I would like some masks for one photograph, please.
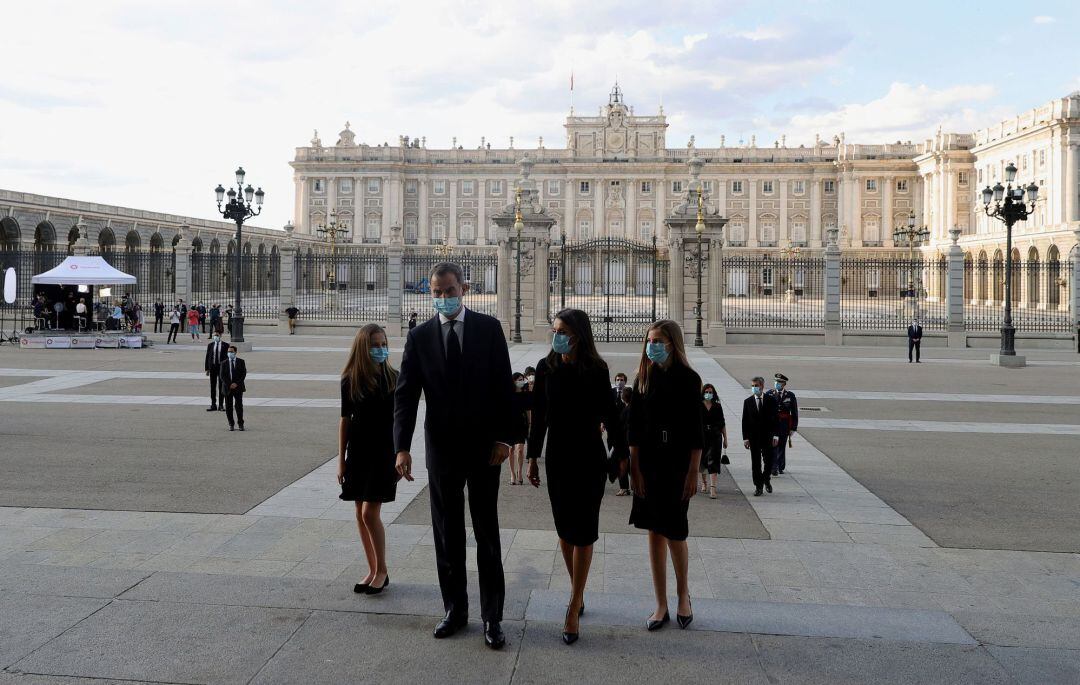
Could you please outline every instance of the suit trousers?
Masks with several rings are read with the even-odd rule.
[[[502,621],[505,591],[498,517],[498,497],[501,466],[493,466],[483,463],[460,471],[444,474],[429,473],[429,489],[438,576],[445,611],[459,617],[468,617],[468,602],[466,568],[466,541],[464,511],[466,485],[475,539],[480,591],[481,616],[484,621]]]
[[[750,441],[750,450],[752,465],[752,475],[755,488],[759,489],[763,488],[765,484],[769,484],[773,465],[774,451],[770,438],[764,441]]]
[[[777,446],[773,448],[774,456],[771,472],[783,472],[786,468],[786,451],[789,432],[786,428],[782,427],[778,431],[779,442]]]
[[[154,332],[158,333],[163,331],[163,317],[159,316],[155,316],[154,325]]]
[[[243,393],[229,390],[223,388],[225,406],[227,421],[230,426],[234,425],[234,409],[236,418],[240,426],[244,426],[243,402],[242,397]]]
[[[224,404],[226,394],[220,384],[220,375],[218,370],[212,368],[209,373],[210,385],[210,393],[211,405],[217,406],[218,402],[217,399],[220,393],[221,404]]]
[[[921,341],[917,341],[910,339],[908,341],[908,352],[909,362],[913,361],[912,360],[912,352],[914,349],[914,355],[915,361],[920,361],[920,353]]]

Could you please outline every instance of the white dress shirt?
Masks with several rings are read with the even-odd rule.
[[[450,333],[450,321],[453,320],[459,323],[454,327],[459,343],[459,347],[463,353],[464,347],[464,322],[467,309],[462,305],[457,314],[452,317],[448,317],[439,312],[443,348],[445,354],[447,350],[449,331]]]

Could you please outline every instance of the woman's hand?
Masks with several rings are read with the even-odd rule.
[[[339,486],[344,485],[345,475],[345,462],[343,459],[339,459],[337,467],[336,476],[337,482]]]
[[[395,466],[399,479],[403,477],[408,481],[413,481],[414,479],[411,473],[412,463],[411,454],[406,451],[398,452]]]
[[[646,489],[643,476],[641,472],[640,467],[636,466],[634,460],[632,460],[631,467],[631,486],[634,494],[639,497],[646,498]]]
[[[684,486],[682,496],[682,501],[688,501],[697,492],[698,474],[691,469],[684,480]]]
[[[541,484],[539,473],[538,463],[536,459],[534,458],[528,460],[528,469],[527,476],[529,481],[534,487],[538,488]]]

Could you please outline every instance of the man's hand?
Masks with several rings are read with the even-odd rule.
[[[209,376],[210,374],[209,370],[206,370],[205,373],[206,376]]]
[[[694,471],[689,472],[684,480],[684,486],[682,494],[682,501],[688,501],[697,491],[698,475]]]
[[[775,435],[772,439],[772,446],[775,447],[779,445],[779,438]]]
[[[496,442],[493,447],[489,465],[500,465],[509,458],[510,452],[510,447],[504,443]]]
[[[541,483],[539,473],[538,463],[536,459],[529,459],[528,470],[527,476],[530,483],[535,487],[539,487]]]
[[[237,383],[231,383],[229,387],[231,389],[229,390],[234,390],[238,387]]]
[[[397,453],[395,468],[398,474],[399,479],[403,477],[408,481],[413,481],[414,479],[411,473],[412,463],[412,458],[410,453],[406,451],[401,451]]]
[[[746,449],[750,449],[750,441],[748,440],[744,440],[744,448]]]

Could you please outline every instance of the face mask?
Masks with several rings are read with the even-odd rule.
[[[219,342],[220,340],[220,336],[216,335],[212,337],[214,342]]]
[[[516,387],[520,389],[524,388],[528,385],[528,381],[524,380],[519,380],[515,382]]]
[[[534,376],[530,376],[532,375],[528,376],[526,380],[530,384],[534,382]]]
[[[761,395],[761,393],[762,389],[760,387],[756,386],[752,386],[751,389],[754,395],[757,396]]]
[[[372,347],[370,350],[371,357],[376,363],[380,364],[386,361],[389,356],[389,349],[385,347]]]
[[[646,353],[648,358],[655,363],[662,364],[668,359],[669,354],[664,343],[662,342],[648,342],[646,349]]]
[[[458,311],[461,305],[461,297],[445,297],[443,298],[433,298],[433,305],[437,312],[448,317]]]
[[[572,346],[569,336],[561,333],[554,333],[552,340],[552,349],[558,354],[568,354],[571,352]]]
[[[783,385],[779,382],[775,382],[774,385],[775,390],[779,392],[783,389]]]
[[[710,401],[714,398],[713,393],[709,392],[705,392],[707,393],[704,393],[704,399]]]
[[[231,351],[227,353],[227,355],[230,361],[235,360],[236,356],[236,352]]]

